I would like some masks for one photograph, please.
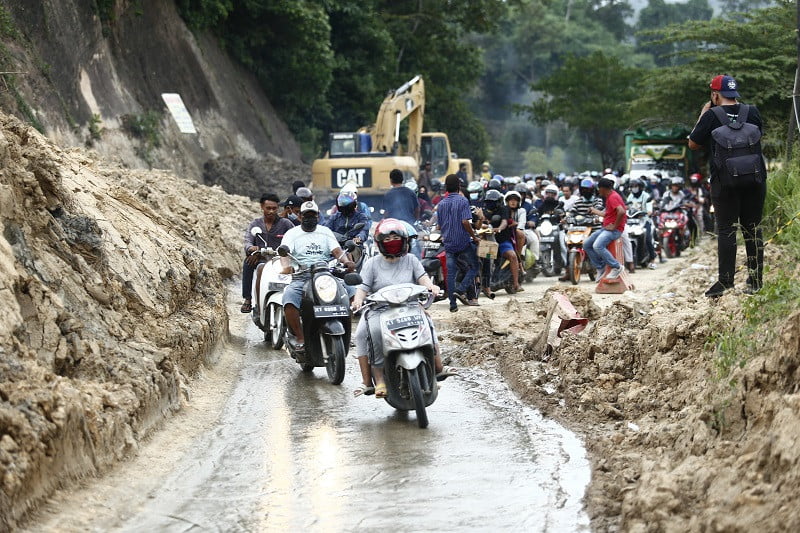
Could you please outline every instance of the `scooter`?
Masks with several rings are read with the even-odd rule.
[[[658,232],[662,250],[667,258],[679,257],[681,252],[688,246],[689,236],[687,227],[688,223],[688,217],[682,208],[677,208],[670,211],[661,211],[658,216]]]
[[[567,229],[566,240],[568,251],[568,260],[567,271],[570,282],[574,285],[578,284],[583,273],[587,273],[591,281],[595,281],[596,271],[593,265],[587,259],[587,254],[583,247],[583,244],[592,232],[595,221],[595,217],[590,217],[578,214],[567,219]]]
[[[301,351],[295,350],[296,340],[289,327],[286,329],[287,349],[290,355],[301,367],[304,372],[310,372],[317,367],[325,367],[330,382],[335,385],[341,384],[345,374],[345,360],[350,347],[351,325],[351,315],[349,297],[341,278],[351,287],[361,283],[361,277],[356,273],[349,273],[333,261],[330,263],[320,262],[300,271],[296,275],[308,274],[309,278],[304,285],[300,311],[301,324],[305,339],[305,348]],[[297,261],[290,253],[288,246],[282,245],[276,250],[281,257],[289,257]]]
[[[252,311],[252,319],[254,323],[264,334],[264,340],[277,350],[283,348],[286,328],[282,304],[283,290],[291,281],[291,275],[281,273],[282,267],[280,263],[280,259],[272,248],[267,246],[260,228],[254,227],[250,232],[263,241],[264,247],[260,248],[259,253],[268,260],[258,265],[254,276],[250,299],[254,303]]]
[[[437,231],[433,231],[423,235],[420,242],[422,254],[421,262],[427,274],[435,285],[439,286],[441,290],[437,301],[446,298],[446,255],[441,238],[441,234]]]
[[[626,226],[626,230],[629,236],[632,247],[632,253],[635,265],[642,268],[646,267],[650,260],[649,254],[647,248],[647,237],[646,224],[648,219],[646,212],[638,210],[630,209],[628,215]]]
[[[559,275],[563,267],[560,248],[561,244],[560,239],[560,224],[555,214],[549,213],[545,213],[540,217],[537,229],[540,237],[540,254],[539,259],[541,266],[542,273],[548,277]]]
[[[436,350],[436,341],[424,310],[432,303],[431,293],[421,286],[409,282],[386,287],[366,297],[364,306],[369,306],[369,311],[364,314],[364,320],[368,320],[368,328],[371,350],[382,353],[384,361],[384,374],[387,387],[387,403],[396,409],[404,411],[415,410],[419,428],[428,427],[427,407],[436,401],[438,390],[434,362]]]

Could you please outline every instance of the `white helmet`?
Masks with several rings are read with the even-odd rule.
[[[615,175],[611,173],[606,174],[601,177],[612,181],[614,185],[612,186],[616,187],[618,184],[618,179]]]
[[[558,195],[558,187],[554,184],[548,184],[544,189],[544,193],[546,193],[550,192],[555,194]]]
[[[357,193],[357,184],[353,181],[349,181],[341,188],[340,193],[345,193],[350,192]]]
[[[520,193],[514,190],[510,191],[508,191],[504,196],[504,200],[507,204],[510,198],[515,197],[520,204],[522,202],[522,198]]]

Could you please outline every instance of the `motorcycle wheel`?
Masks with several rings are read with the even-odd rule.
[[[553,277],[555,274],[553,262],[553,249],[551,248],[541,252],[542,269],[542,273],[547,277]]]
[[[268,328],[265,334],[265,341],[270,343],[273,349],[277,350],[281,349],[284,345],[286,333],[286,324],[284,318],[283,310],[279,309],[279,305],[275,303],[269,304],[268,313]]]
[[[674,250],[669,242],[669,238],[665,236],[666,237],[662,237],[662,244],[661,246],[663,251],[667,258],[673,258],[675,255]]]
[[[418,425],[421,428],[426,428],[428,425],[428,420],[425,402],[422,392],[418,372],[418,368],[407,370],[409,388],[415,407]]]
[[[326,368],[329,380],[332,384],[337,385],[341,384],[344,378],[345,372],[345,364],[346,354],[343,340],[341,336],[330,336],[320,335],[320,342],[324,344],[327,340],[328,357]]]
[[[571,284],[576,285],[579,283],[581,275],[583,263],[581,254],[576,250],[570,250],[568,258],[568,273]]]

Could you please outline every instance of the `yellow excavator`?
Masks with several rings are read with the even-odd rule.
[[[312,163],[312,181],[315,197],[323,200],[333,198],[346,183],[353,182],[357,185],[360,199],[371,198],[370,204],[377,208],[381,202],[379,198],[391,187],[389,177],[391,170],[400,169],[408,180],[418,178],[421,162],[430,161],[435,178],[443,180],[446,175],[457,172],[461,162],[467,164],[468,177],[472,175],[471,162],[467,159],[459,159],[451,152],[448,137],[443,133],[422,133],[425,103],[424,80],[418,75],[395,90],[389,92],[381,105],[374,125],[363,127],[356,132],[331,133],[329,137],[329,148],[325,156]],[[400,142],[401,122],[408,117],[407,140],[405,147]]]

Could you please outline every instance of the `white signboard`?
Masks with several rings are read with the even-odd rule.
[[[163,93],[161,96],[182,133],[197,133],[190,115],[183,102],[179,94],[175,93]]]

